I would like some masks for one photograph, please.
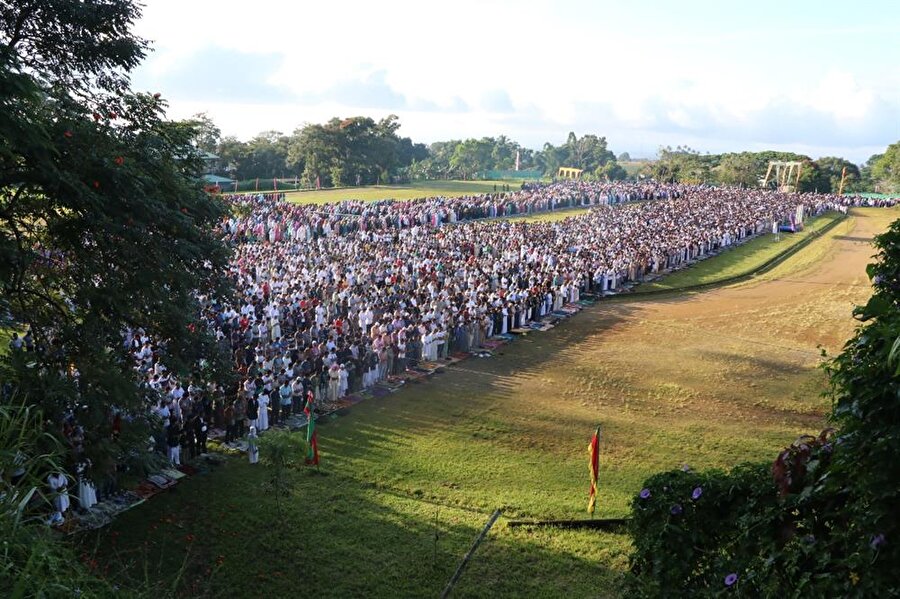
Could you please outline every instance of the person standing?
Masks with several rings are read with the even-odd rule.
[[[251,425],[248,437],[248,455],[249,463],[254,464],[258,463],[259,456],[258,437],[256,428]]]
[[[64,515],[70,505],[69,495],[67,490],[68,480],[65,474],[61,472],[56,472],[49,475],[47,480],[51,491],[51,495],[53,499],[53,504],[55,511],[52,518],[51,523],[55,524],[59,524],[63,523],[65,519]]]
[[[225,443],[231,443],[236,439],[237,433],[237,428],[234,407],[234,402],[225,400],[225,406],[223,410],[223,418],[225,423],[226,429]]]
[[[238,395],[234,402],[235,433],[235,438],[240,438],[244,437],[247,402],[248,401]]]
[[[90,462],[86,460],[79,463],[76,469],[78,476],[78,496],[80,508],[83,510],[89,509],[97,503],[96,489],[92,482],[87,477],[87,472]]]
[[[170,462],[173,466],[177,466],[181,465],[180,458],[182,430],[181,426],[174,414],[170,420],[169,426],[167,430],[167,437],[168,457]]]
[[[206,420],[201,414],[195,421],[195,429],[196,449],[197,455],[207,453],[208,424]]]
[[[271,401],[268,391],[265,388],[256,400],[258,417],[255,421],[251,421],[251,425],[256,427],[257,432],[261,432],[267,430],[269,427],[269,419],[268,408]]]
[[[285,419],[290,416],[292,403],[293,391],[289,378],[285,375],[283,382],[279,390],[279,396],[282,414]]]
[[[268,404],[268,398],[264,389],[257,398],[257,396],[252,396],[247,400],[246,409],[246,418],[249,422],[249,426],[253,429],[257,429],[257,431],[260,409],[260,398],[263,398],[265,403]]]

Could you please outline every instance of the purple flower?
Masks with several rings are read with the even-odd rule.
[[[680,515],[683,511],[683,507],[679,504],[674,504],[670,509],[670,513],[675,516]]]
[[[877,550],[881,546],[886,543],[886,540],[884,534],[880,533],[873,536],[870,542],[870,546],[873,550]]]
[[[642,499],[648,499],[651,495],[651,491],[647,488],[645,488],[640,491],[639,496]]]
[[[683,472],[690,472],[691,469],[689,465],[687,464],[683,464],[682,468],[681,468]]]
[[[724,582],[725,586],[730,587],[736,583],[738,579],[738,575],[735,573],[730,573],[725,577]]]
[[[691,496],[693,500],[697,500],[702,496],[703,492],[703,491],[702,487],[698,486],[693,491]]]

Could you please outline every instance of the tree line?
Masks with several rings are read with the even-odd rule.
[[[399,134],[400,118],[392,114],[379,120],[363,116],[334,118],[323,124],[306,124],[287,135],[277,131],[264,131],[247,141],[223,135],[207,114],[198,114],[187,122],[197,131],[195,145],[217,157],[211,160],[211,173],[238,180],[283,178],[296,180],[305,187],[325,187],[382,184],[418,180],[483,178],[489,171],[507,171],[516,169],[539,172],[542,177],[553,177],[561,166],[583,169],[583,178],[604,180],[643,179],[683,183],[759,187],[771,160],[803,162],[799,182],[800,191],[838,192],[844,177],[843,192],[900,190],[900,144],[890,145],[884,153],[874,155],[862,166],[841,157],[829,156],[815,158],[797,153],[772,151],[705,154],[686,146],[659,148],[657,158],[633,163],[628,153],[617,156],[609,149],[606,137],[590,134],[579,136],[570,131],[565,142],[557,146],[547,141],[541,150],[530,149],[505,136],[438,141],[425,146]],[[632,163],[628,171],[622,163]]]
[[[798,191],[816,191],[824,193],[836,193],[841,190],[841,181],[844,180],[843,192],[883,191],[888,192],[900,190],[900,142],[888,147],[885,153],[873,155],[862,166],[840,157],[828,156],[815,159],[805,155],[789,152],[768,151],[713,154],[703,154],[687,146],[659,148],[658,160],[644,164],[638,175],[663,181],[759,187],[764,179],[770,161],[798,161],[802,163],[798,185]]]
[[[400,122],[395,114],[378,120],[368,117],[333,118],[324,124],[306,124],[287,135],[277,131],[265,131],[244,142],[232,136],[224,136],[207,114],[199,114],[188,121],[197,131],[196,147],[217,157],[212,160],[212,174],[240,180],[281,178],[296,179],[308,186],[350,186],[427,179],[470,179],[482,176],[486,171],[514,170],[518,159],[520,170],[539,171],[544,176],[552,176],[561,165],[583,169],[586,176],[616,180],[626,178],[626,173],[608,147],[606,138],[591,134],[579,137],[572,131],[563,145],[555,146],[548,142],[539,152],[523,146],[505,136],[435,142],[429,146],[399,135]]]

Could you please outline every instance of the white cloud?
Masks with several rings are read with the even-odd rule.
[[[696,138],[710,147],[732,140],[741,143],[782,143],[785,131],[813,146],[839,146],[848,129],[857,128],[870,137],[850,136],[858,148],[888,144],[900,136],[900,122],[890,120],[900,107],[900,69],[888,59],[880,69],[869,64],[900,50],[891,37],[883,37],[878,52],[864,52],[872,32],[892,29],[888,18],[868,26],[813,23],[807,14],[793,36],[791,22],[776,30],[759,21],[741,28],[740,19],[752,20],[754,14],[705,14],[699,9],[614,3],[530,1],[460,0],[450,3],[333,0],[326,3],[149,0],[137,32],[153,40],[156,50],[135,76],[137,83],[157,87],[171,100],[173,116],[207,109],[225,131],[245,137],[264,129],[289,130],[300,123],[321,121],[336,115],[398,113],[405,133],[425,142],[451,137],[505,134],[536,146],[550,132],[558,141],[572,128],[619,137],[622,151],[634,143],[657,145],[652,136],[672,132]],[[201,101],[174,75],[211,48],[222,48],[223,61],[214,71],[223,77],[237,76],[234,63],[259,64],[259,83],[238,98],[218,97]],[[817,126],[812,130],[798,122],[807,112]],[[236,53],[254,55],[258,61],[226,59]],[[787,120],[769,128],[767,117]],[[870,61],[852,61],[854,50]],[[265,84],[279,88],[275,95]]]

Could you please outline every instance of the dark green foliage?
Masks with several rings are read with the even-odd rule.
[[[889,145],[884,154],[872,156],[869,161],[871,177],[873,181],[878,187],[878,191],[891,192],[900,191],[900,142]]]
[[[32,332],[36,350],[10,353],[0,364],[0,379],[29,403],[39,405],[53,434],[62,435],[63,422],[70,414],[85,430],[84,449],[96,472],[108,472],[112,464],[145,448],[147,407],[153,398],[141,387],[122,337],[124,327],[143,327],[164,349],[165,361],[175,372],[198,370],[202,357],[206,377],[224,367],[201,321],[198,293],[212,298],[227,290],[222,275],[229,254],[215,235],[214,226],[224,215],[224,207],[203,192],[197,178],[202,162],[192,143],[195,128],[163,119],[164,102],[154,95],[134,94],[116,83],[142,54],[143,43],[126,31],[138,8],[130,2],[49,2],[58,12],[53,22],[43,3],[24,3],[4,10],[0,68],[0,304],[9,326]],[[97,39],[88,39],[98,13],[112,19],[111,29],[98,24]],[[81,73],[83,87],[70,87],[64,80],[67,69]],[[22,17],[27,36],[18,36],[8,28]],[[119,419],[122,433],[112,434]]]
[[[900,593],[900,494],[900,260],[900,221],[895,221],[887,233],[877,237],[878,261],[867,268],[876,290],[869,302],[855,311],[862,324],[840,354],[825,367],[830,378],[833,409],[831,417],[839,432],[826,431],[818,437],[803,437],[779,455],[772,466],[762,464],[739,467],[729,473],[662,473],[644,483],[651,496],[633,500],[635,595],[711,596],[727,592],[747,596],[799,596],[811,591],[823,596],[894,596]],[[703,488],[699,501],[690,500],[691,488]],[[729,587],[724,584],[725,577],[734,572],[738,581]],[[681,515],[670,512],[674,504],[684,506]]]
[[[427,154],[425,146],[398,135],[400,124],[395,114],[378,121],[368,117],[334,118],[324,124],[308,124],[288,135],[275,131],[262,132],[246,143],[232,137],[218,138],[219,131],[206,115],[197,115],[193,121],[201,125],[201,146],[218,155],[219,159],[214,169],[217,174],[243,180],[301,177],[306,186],[315,186],[317,176],[321,185],[328,186],[386,183],[394,178],[406,175],[405,171],[414,161],[424,159]],[[270,180],[267,185],[261,188],[272,188]]]

